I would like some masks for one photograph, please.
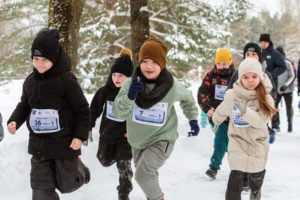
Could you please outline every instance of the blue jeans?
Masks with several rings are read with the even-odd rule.
[[[227,136],[228,128],[228,122],[222,122],[224,123],[220,124],[218,129],[216,133],[215,132],[214,145],[214,150],[213,154],[211,158],[211,162],[209,166],[212,170],[213,169],[219,170],[222,163],[222,160],[226,151],[227,151],[228,143],[228,134]]]

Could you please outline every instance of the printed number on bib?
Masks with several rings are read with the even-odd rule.
[[[227,86],[219,85],[215,85],[215,99],[219,100],[223,100],[225,92],[227,88]]]
[[[29,121],[31,129],[37,134],[43,134],[57,132],[61,130],[59,122],[59,115],[57,110],[51,109],[32,109]]]
[[[144,124],[154,126],[162,126],[165,124],[167,113],[168,103],[163,103],[162,102],[155,104],[155,105],[148,109],[143,109],[139,107],[136,105],[134,105],[133,116],[132,120],[135,122],[142,124]]]
[[[111,120],[119,122],[123,122],[126,121],[122,119],[118,119],[116,118],[114,113],[113,112],[113,108],[114,102],[110,101],[107,101],[106,108],[106,117]]]

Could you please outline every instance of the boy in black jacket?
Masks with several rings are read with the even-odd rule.
[[[83,164],[79,158],[82,141],[87,140],[90,124],[90,113],[88,103],[75,77],[70,71],[70,59],[62,47],[59,42],[59,32],[55,29],[44,28],[38,32],[32,44],[31,51],[31,56],[34,68],[32,73],[27,77],[23,85],[21,100],[15,109],[8,121],[8,129],[9,133],[14,134],[19,127],[26,121],[30,133],[28,151],[32,155],[31,162],[31,170],[30,177],[33,200],[59,200],[59,196],[55,191],[56,188],[62,193],[66,193],[74,191],[90,180],[90,174],[88,168]]]
[[[102,114],[102,118],[100,128],[100,135],[97,156],[101,164],[105,167],[112,166],[116,161],[116,165],[119,172],[119,185],[117,188],[119,195],[119,200],[129,200],[128,194],[132,189],[132,185],[131,181],[133,174],[131,167],[131,161],[132,157],[131,148],[127,140],[126,125],[126,121],[124,120],[117,119],[112,111],[115,98],[126,79],[132,75],[133,69],[133,65],[131,59],[131,50],[125,48],[121,50],[120,57],[116,59],[111,69],[111,72],[105,85],[98,90],[94,96],[91,103],[91,127],[95,126],[96,119]]]

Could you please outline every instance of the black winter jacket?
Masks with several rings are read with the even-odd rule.
[[[70,71],[70,59],[63,49],[61,47],[60,56],[57,63],[52,66],[49,70],[42,74],[41,74],[34,68],[33,72],[27,77],[23,85],[23,89],[21,99],[8,121],[8,123],[15,120],[18,129],[27,119],[27,126],[30,131],[28,152],[38,158],[54,159],[61,158],[76,157],[81,153],[80,150],[75,151],[69,147],[73,138],[77,138],[83,141],[87,139],[90,126],[90,113],[88,103],[74,75]],[[29,123],[32,109],[52,109],[58,111],[60,130],[56,132],[39,134],[34,133]]]
[[[262,55],[267,64],[266,72],[267,71],[272,74],[271,75],[273,78],[274,82],[277,88],[277,77],[281,74],[287,69],[285,61],[279,52],[273,48],[273,44],[271,42],[270,45],[267,49],[263,49],[262,51]]]
[[[119,92],[120,88],[115,87],[110,74],[108,79],[106,85],[100,88],[96,93],[93,98],[90,106],[91,114],[91,127],[94,127],[96,121],[100,116],[102,113],[102,117],[100,127],[100,136],[103,136],[108,139],[112,141],[114,141],[122,138],[127,139],[123,136],[126,132],[126,121],[116,121],[108,118],[107,115],[107,107],[108,102],[114,102],[115,98]]]

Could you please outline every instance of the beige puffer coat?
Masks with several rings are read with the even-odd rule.
[[[256,91],[250,91],[245,89],[239,81],[234,84],[233,89],[228,90],[225,94],[224,100],[217,108],[213,116],[213,122],[217,125],[221,124],[229,115],[230,118],[228,134],[229,138],[228,151],[228,159],[231,170],[237,170],[245,172],[252,173],[263,171],[265,169],[269,148],[267,122],[271,119],[260,112],[259,103],[256,97]],[[233,101],[236,98],[240,98],[246,100],[246,111],[240,117],[238,109],[235,109]],[[266,77],[262,82],[267,91],[267,99],[270,104],[274,106],[274,102],[269,93],[272,87],[270,80]]]

